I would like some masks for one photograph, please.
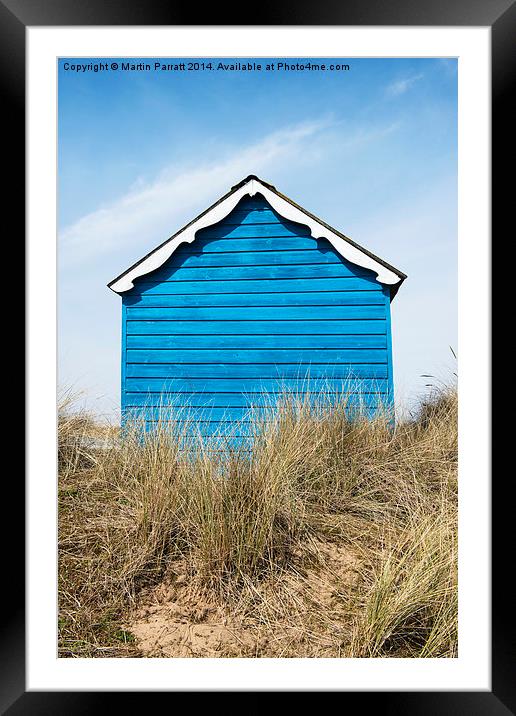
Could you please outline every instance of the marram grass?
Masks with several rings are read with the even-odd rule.
[[[344,398],[334,406],[325,399],[286,396],[275,409],[248,414],[254,439],[251,451],[222,438],[213,450],[213,442],[191,437],[194,424],[164,420],[153,434],[143,434],[137,422],[121,432],[97,425],[89,416],[73,411],[68,398],[59,409],[59,645],[61,657],[143,656],[138,641],[127,626],[142,597],[182,569],[184,599],[202,598],[242,625],[244,631],[222,649],[220,656],[457,657],[457,395],[453,388],[444,388],[424,400],[414,417],[395,425],[387,412],[373,420],[349,419]]]

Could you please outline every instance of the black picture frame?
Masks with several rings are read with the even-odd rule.
[[[3,101],[4,139],[13,151],[5,192],[5,205],[15,219],[16,246],[24,246],[21,237],[25,187],[25,29],[33,26],[122,25],[293,25],[490,26],[492,35],[492,186],[493,238],[498,235],[501,244],[503,227],[509,227],[508,214],[514,203],[514,182],[509,180],[515,154],[513,132],[514,114],[509,110],[516,83],[515,68],[516,0],[390,0],[349,0],[345,3],[329,0],[313,3],[303,0],[291,4],[265,1],[261,3],[258,22],[254,4],[247,9],[219,3],[196,7],[151,0],[48,0],[0,0],[0,84]],[[507,574],[511,567],[506,550],[512,543],[512,501],[508,500],[502,472],[502,481],[493,480],[492,687],[491,692],[343,692],[346,707],[358,696],[360,709],[377,707],[382,714],[469,714],[516,714],[516,639],[512,616],[514,599]],[[106,707],[121,709],[123,696],[129,696],[134,708],[151,694],[100,692],[25,692],[24,566],[24,538],[23,533],[24,489],[21,477],[17,482],[10,477],[9,511],[12,519],[4,520],[4,577],[8,575],[9,610],[1,612],[2,636],[0,643],[0,710],[13,716],[20,714],[82,714]]]

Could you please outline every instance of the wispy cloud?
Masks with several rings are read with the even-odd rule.
[[[217,162],[188,168],[173,166],[165,167],[156,178],[149,182],[137,182],[119,199],[88,214],[63,230],[60,235],[61,259],[69,266],[91,258],[98,258],[123,246],[125,255],[131,254],[130,248],[138,246],[140,253],[150,240],[153,246],[165,239],[175,229],[191,217],[192,212],[216,199],[220,193],[220,188],[229,190],[230,186],[250,173],[263,173],[265,177],[286,162],[290,165],[300,165],[306,152],[321,133],[333,124],[333,119],[321,119],[316,121],[306,122],[271,133],[260,141],[239,149]]]
[[[411,89],[414,84],[423,78],[423,74],[418,74],[403,78],[399,79],[393,82],[387,86],[385,90],[387,95],[390,97],[394,97],[399,96]]]
[[[135,260],[153,248],[241,179],[252,172],[274,181],[287,173],[317,164],[336,152],[362,151],[371,142],[378,141],[398,128],[399,124],[381,125],[367,128],[350,128],[347,123],[334,117],[325,117],[281,129],[266,136],[258,142],[226,152],[218,161],[200,163],[195,166],[167,166],[151,181],[140,179],[133,183],[120,198],[80,218],[60,232],[60,264],[70,278],[69,271],[74,270],[75,280],[82,281],[85,264],[101,260],[106,272],[106,281]]]

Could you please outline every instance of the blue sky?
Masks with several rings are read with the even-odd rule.
[[[395,383],[398,403],[407,406],[425,389],[428,373],[444,378],[456,369],[450,347],[457,348],[457,67],[454,59],[332,59],[350,64],[350,71],[173,72],[145,71],[74,72],[64,69],[66,63],[111,62],[105,59],[63,59],[59,61],[58,148],[59,278],[58,309],[60,386],[84,391],[89,409],[112,418],[119,408],[120,298],[106,287],[106,283],[165,239],[250,173],[256,174],[341,231],[409,275],[392,304]],[[250,58],[264,67],[279,58]],[[307,63],[307,59],[288,58],[288,63]],[[154,63],[154,57],[129,61]]]

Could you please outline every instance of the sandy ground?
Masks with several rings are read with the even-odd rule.
[[[338,656],[349,632],[350,615],[346,605],[346,594],[357,577],[358,560],[347,548],[327,543],[320,546],[323,563],[319,567],[284,575],[276,585],[265,585],[258,598],[256,609],[246,601],[245,606],[235,605],[232,610],[194,591],[181,563],[174,564],[169,576],[156,588],[143,593],[129,623],[124,627],[136,637],[138,650],[146,657],[227,657]]]

